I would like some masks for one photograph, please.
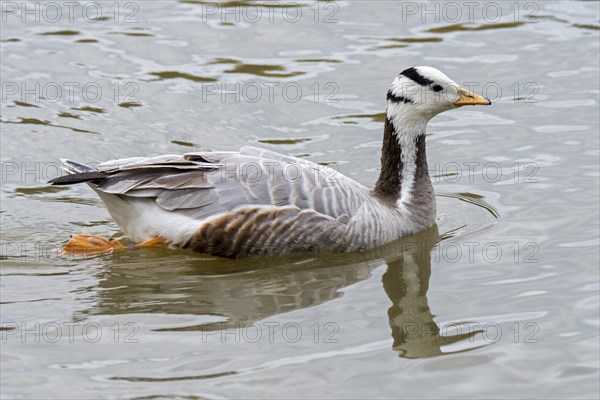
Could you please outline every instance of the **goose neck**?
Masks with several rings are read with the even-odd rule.
[[[374,194],[386,202],[390,202],[400,207],[412,202],[417,196],[418,201],[431,201],[433,192],[429,176],[426,157],[425,124],[415,124],[399,125],[394,123],[388,116],[385,121],[381,160],[381,171],[374,189]]]

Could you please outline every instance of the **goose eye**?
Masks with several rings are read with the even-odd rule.
[[[435,84],[432,88],[435,92],[438,92],[444,89],[443,88],[440,84],[439,86],[439,84]]]

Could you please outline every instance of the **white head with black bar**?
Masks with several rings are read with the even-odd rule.
[[[391,168],[399,168],[400,176],[396,183],[401,187],[401,194],[397,205],[402,208],[403,204],[412,200],[415,194],[413,189],[418,163],[422,164],[421,168],[426,167],[424,138],[427,124],[433,117],[445,111],[468,105],[491,105],[491,100],[471,92],[463,88],[440,71],[432,67],[424,66],[407,68],[397,76],[387,93],[386,126],[384,136],[388,135],[390,139],[384,147],[384,158],[387,157],[388,171],[383,171],[385,176]],[[401,167],[393,166],[394,161],[393,152],[400,155]],[[391,137],[396,139],[397,146],[390,146]],[[431,185],[422,182],[423,187]]]

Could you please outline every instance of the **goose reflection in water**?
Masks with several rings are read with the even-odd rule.
[[[255,260],[237,261],[218,259],[200,259],[194,255],[174,260],[171,252],[168,259],[156,259],[162,250],[139,254],[137,259],[108,265],[100,270],[98,288],[91,288],[96,298],[92,307],[75,315],[77,321],[92,315],[144,314],[215,316],[225,318],[226,322],[197,323],[190,326],[163,327],[159,331],[211,331],[246,327],[272,316],[322,304],[342,296],[341,289],[369,278],[373,270],[380,266],[382,258],[387,264],[387,269],[382,278],[383,287],[392,304],[387,311],[393,339],[393,348],[401,357],[418,358],[443,355],[442,347],[460,343],[460,352],[478,347],[473,338],[482,331],[472,331],[446,336],[441,334],[428,305],[427,294],[431,272],[430,252],[440,240],[436,225],[428,230],[368,252],[349,255],[320,255],[316,258],[298,257],[281,260]]]
[[[454,335],[440,335],[440,328],[436,322],[428,304],[427,294],[431,272],[431,251],[437,241],[426,240],[418,245],[405,244],[401,255],[402,259],[387,262],[388,267],[382,278],[383,288],[393,305],[387,310],[393,339],[393,349],[397,351],[401,357],[410,358],[421,358],[438,356],[451,353],[442,351],[442,347],[463,342],[462,351],[480,347],[480,345],[473,346],[476,336],[482,334],[483,330],[475,330],[463,325],[456,325],[452,327],[461,333]],[[437,239],[437,229],[434,234],[432,231],[427,239]],[[466,328],[467,332],[463,333],[461,328]]]

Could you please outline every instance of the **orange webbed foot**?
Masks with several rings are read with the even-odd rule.
[[[82,234],[74,234],[63,248],[63,253],[67,255],[84,256],[94,256],[102,254],[106,254],[127,249],[118,240],[110,239],[106,239],[98,236]]]
[[[132,246],[136,249],[151,247],[166,247],[168,244],[163,238],[159,237],[155,237],[140,243]]]
[[[79,234],[74,234],[63,248],[63,255],[86,257],[91,256],[95,256],[103,254],[109,254],[122,251],[127,249],[132,251],[143,248],[156,247],[165,247],[169,244],[165,240],[159,237],[155,237],[138,244],[132,244],[125,246],[117,240],[113,239],[106,239],[95,235]]]

